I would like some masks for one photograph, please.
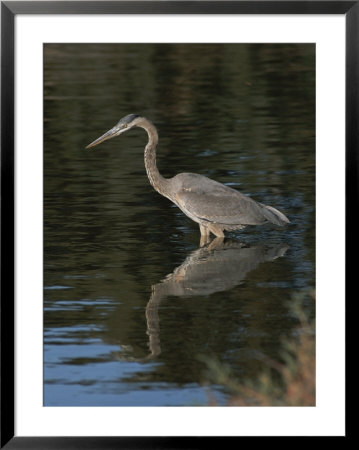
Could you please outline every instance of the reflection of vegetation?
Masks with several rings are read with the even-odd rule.
[[[298,293],[293,299],[291,306],[292,311],[299,322],[296,337],[289,341],[283,343],[282,361],[276,361],[262,356],[267,368],[256,380],[248,380],[242,383],[235,378],[228,367],[215,360],[206,359],[207,369],[207,376],[214,382],[222,386],[231,393],[227,404],[231,406],[315,406],[315,327],[314,320],[310,319],[303,308],[303,298],[309,296],[313,301],[315,296],[314,291]],[[211,400],[210,404],[216,406],[216,400]]]

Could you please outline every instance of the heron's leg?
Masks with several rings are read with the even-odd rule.
[[[201,235],[209,236],[210,230],[208,229],[209,228],[201,224],[199,224]]]
[[[202,247],[206,245],[210,242],[210,239],[209,234],[207,235],[201,235],[200,242],[200,247]]]
[[[223,245],[224,239],[224,237],[215,237],[210,243],[207,248],[207,250],[212,250],[221,249]]]
[[[222,227],[218,226],[214,224],[211,224],[209,227],[209,231],[213,233],[216,237],[223,238],[224,236],[223,230]]]
[[[209,242],[210,238],[209,239],[210,233],[209,229],[201,224],[199,224],[201,234],[200,245],[201,247],[205,245]]]

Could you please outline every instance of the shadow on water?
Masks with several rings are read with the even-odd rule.
[[[226,291],[242,283],[248,273],[256,268],[260,263],[272,261],[284,255],[289,247],[285,244],[281,244],[274,247],[266,247],[262,245],[249,246],[243,243],[232,240],[225,240],[221,238],[215,238],[211,243],[192,252],[183,263],[179,266],[161,282],[152,286],[152,293],[146,308],[147,331],[149,338],[150,357],[156,357],[161,353],[159,307],[161,302],[169,296],[186,297],[209,295],[218,292]]]

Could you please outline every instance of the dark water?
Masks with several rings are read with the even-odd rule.
[[[44,47],[44,405],[133,406],[207,405],[209,392],[221,404],[225,404],[228,393],[222,385],[208,383],[203,356],[228,364],[239,381],[257,378],[266,366],[259,354],[278,360],[283,352],[283,341],[296,334],[297,320],[290,307],[293,295],[315,285],[315,45],[74,45],[51,44]],[[284,212],[292,222],[284,229],[268,225],[228,233],[226,241],[199,248],[199,227],[149,185],[143,162],[143,151],[147,138],[143,130],[135,129],[90,151],[84,147],[113,126],[123,116],[130,113],[143,114],[155,123],[159,130],[158,166],[164,176],[170,177],[180,172],[196,172],[216,179]],[[313,316],[315,306],[303,298],[303,307]]]

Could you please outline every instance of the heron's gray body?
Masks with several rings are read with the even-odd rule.
[[[241,229],[248,225],[259,225],[267,222],[271,222],[277,225],[283,225],[288,222],[284,215],[277,210],[257,202],[249,197],[230,187],[201,175],[190,173],[180,173],[172,179],[175,195],[171,200],[187,215],[193,220],[205,227],[218,230],[225,231],[236,230]]]
[[[144,153],[146,171],[151,184],[158,192],[173,201],[186,215],[199,224],[201,233],[201,242],[207,241],[211,232],[218,237],[224,237],[224,231],[238,230],[250,225],[259,225],[269,222],[281,226],[289,223],[288,217],[276,209],[258,202],[234,189],[201,175],[192,173],[181,173],[169,179],[162,177],[157,168],[156,161],[156,149],[158,141],[157,131],[153,124],[145,118],[132,114],[120,120],[117,125],[92,143],[87,148],[93,147],[103,141],[118,135],[135,126],[143,128],[147,131],[149,140]]]

